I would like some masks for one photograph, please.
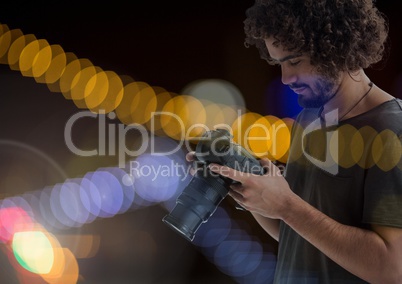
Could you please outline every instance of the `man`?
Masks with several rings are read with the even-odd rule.
[[[388,24],[370,0],[258,0],[248,11],[245,22],[246,44],[257,46],[262,58],[281,67],[283,83],[293,89],[298,95],[300,105],[304,107],[292,130],[292,144],[284,176],[274,164],[263,158],[260,163],[269,170],[262,176],[248,175],[221,165],[210,165],[212,171],[240,182],[232,187],[230,194],[238,203],[251,212],[259,223],[280,244],[274,283],[402,283],[402,170],[401,163],[402,103],[376,86],[363,70],[380,61],[384,53]],[[335,144],[339,148],[342,139],[351,142],[348,155],[341,157],[341,150],[330,148]],[[347,159],[352,157],[353,163],[345,163]]]

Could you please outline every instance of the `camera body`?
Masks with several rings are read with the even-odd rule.
[[[257,159],[241,146],[233,142],[230,133],[225,129],[218,129],[216,130],[206,131],[196,146],[194,166],[196,172],[188,184],[176,200],[176,204],[170,213],[163,218],[163,222],[186,238],[187,240],[192,241],[198,228],[210,218],[229,191],[231,184],[236,183],[234,180],[217,174],[209,170],[208,165],[214,163],[227,166],[238,171],[260,175],[264,174],[264,170]]]

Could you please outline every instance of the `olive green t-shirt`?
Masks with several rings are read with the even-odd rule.
[[[367,229],[373,224],[402,228],[402,161],[401,157],[402,119],[402,100],[394,99],[380,105],[365,113],[329,126],[320,117],[318,109],[303,109],[292,128],[292,144],[285,172],[285,176],[292,190],[307,202],[330,217],[342,224]],[[343,283],[366,283],[347,271],[327,257],[281,221],[278,256],[275,278],[275,283],[285,284],[290,283]],[[309,228],[314,231],[321,228]]]

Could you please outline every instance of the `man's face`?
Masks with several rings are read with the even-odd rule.
[[[282,46],[274,46],[274,38],[267,38],[265,43],[271,58],[281,66],[283,84],[288,85],[294,92],[298,94],[298,101],[301,106],[307,108],[315,108],[323,106],[327,102],[334,96],[339,86],[339,81],[335,78],[331,78],[325,77],[316,72],[314,67],[310,64],[310,58],[304,54],[291,52],[284,50]]]

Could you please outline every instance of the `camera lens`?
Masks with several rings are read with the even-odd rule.
[[[177,199],[176,204],[172,211],[163,218],[163,222],[167,224],[172,228],[182,234],[188,240],[192,241],[198,228],[210,218],[222,200],[226,197],[228,190],[229,180],[220,176],[218,177],[206,168],[203,171],[199,170],[197,172]]]
[[[221,129],[210,131],[205,133],[197,145],[195,153],[197,160],[202,166],[198,167],[200,164],[196,163],[196,173],[190,181],[190,182],[176,200],[176,204],[172,211],[162,219],[162,221],[191,241],[193,240],[195,233],[202,224],[206,222],[215,211],[220,203],[228,194],[230,187],[235,181],[212,172],[208,169],[207,165],[213,163],[221,164],[242,172],[246,172],[261,175],[264,173],[259,161],[238,144],[232,143],[230,134],[227,130]]]

